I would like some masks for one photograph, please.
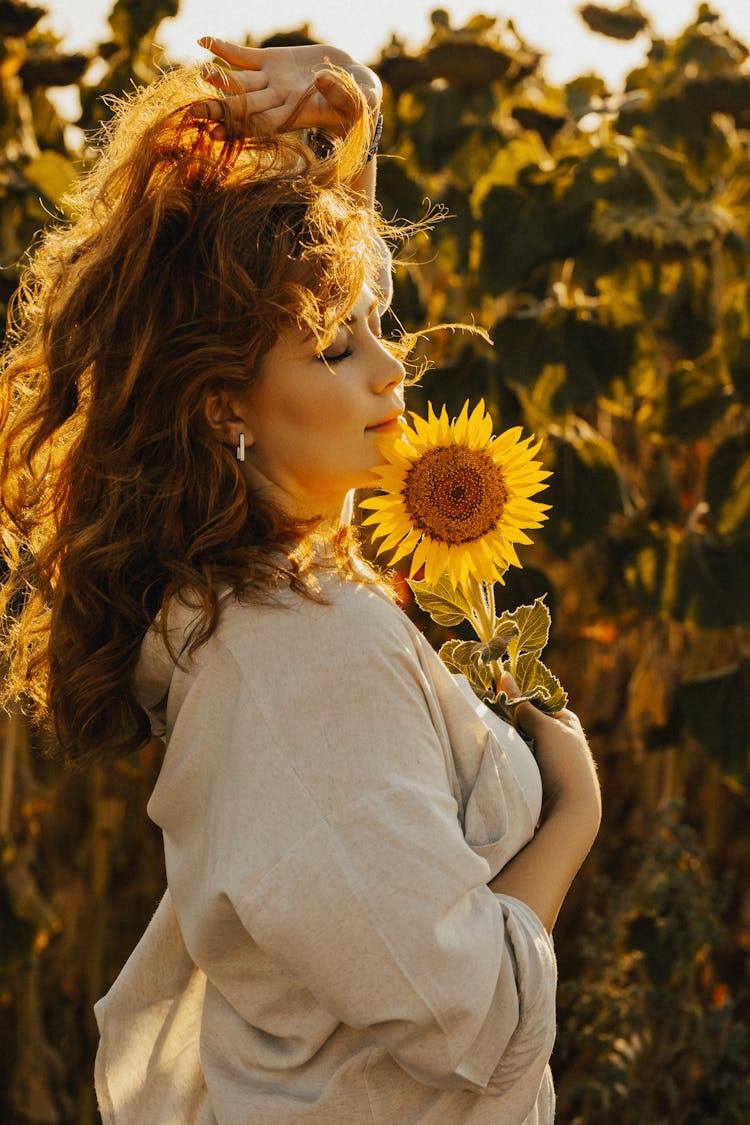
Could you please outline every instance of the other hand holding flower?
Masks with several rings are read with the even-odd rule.
[[[419,605],[439,624],[451,627],[468,620],[480,640],[475,642],[452,639],[442,646],[439,654],[451,671],[464,674],[479,697],[512,723],[517,705],[530,700],[549,713],[564,708],[567,698],[559,682],[539,658],[549,636],[550,614],[543,599],[497,616],[494,583],[501,582],[510,565],[521,567],[514,545],[532,543],[525,530],[541,527],[549,507],[531,498],[543,489],[550,474],[535,457],[542,445],[531,437],[522,438],[520,426],[493,437],[492,421],[481,400],[471,413],[466,401],[457,419],[450,421],[444,406],[438,417],[429,403],[427,420],[413,414],[414,429],[405,426],[397,439],[380,445],[386,462],[375,471],[384,495],[363,499],[360,506],[373,511],[362,523],[374,526],[373,540],[379,540],[378,554],[393,550],[392,563],[411,555],[410,586]],[[519,692],[510,698],[500,685],[503,672],[510,672],[518,683]],[[413,580],[423,566],[424,581]]]

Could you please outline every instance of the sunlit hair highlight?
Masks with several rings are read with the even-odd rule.
[[[133,750],[150,738],[148,719],[132,692],[132,674],[143,634],[158,612],[185,590],[202,606],[201,627],[192,637],[193,650],[216,628],[220,590],[261,598],[281,580],[306,593],[310,584],[294,547],[311,530],[248,491],[231,447],[220,443],[204,417],[205,397],[214,390],[242,391],[250,385],[280,331],[295,323],[326,347],[366,283],[376,291],[383,260],[377,220],[351,188],[367,153],[372,114],[352,82],[350,93],[358,108],[347,135],[320,159],[294,134],[237,138],[224,144],[211,139],[211,124],[194,119],[188,103],[216,95],[195,71],[179,70],[118,103],[99,158],[69,203],[73,220],[48,230],[32,259],[14,306],[0,389],[0,525],[7,576],[0,595],[3,649],[9,666],[1,701],[20,700],[40,721],[50,723],[64,757],[79,762]],[[345,562],[351,549],[341,536],[338,551]]]

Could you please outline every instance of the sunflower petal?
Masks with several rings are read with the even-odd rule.
[[[519,560],[513,544],[510,539],[506,535],[503,553],[506,560],[510,564],[520,568],[521,564]]]
[[[453,441],[457,444],[466,444],[469,418],[469,403],[467,399],[463,405],[458,417],[453,424],[452,431]]]
[[[485,413],[485,407],[484,400],[480,398],[479,402],[469,415],[466,436],[467,445],[471,448],[478,449],[485,449],[492,432],[492,420],[489,414]]]
[[[390,565],[395,565],[397,562],[411,554],[419,542],[420,536],[420,532],[415,529],[409,533],[395,552],[390,561]]]
[[[394,531],[391,531],[384,540],[379,550],[391,550],[399,545],[404,540],[404,534],[402,528],[398,528]]]
[[[417,572],[425,563],[427,544],[423,537],[415,549],[412,559],[409,576],[413,577]]]

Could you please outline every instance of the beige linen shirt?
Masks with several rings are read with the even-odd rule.
[[[323,578],[324,605],[283,590],[270,605],[224,601],[218,629],[190,660],[184,653],[176,667],[155,631],[147,634],[136,678],[140,697],[163,727],[168,747],[148,812],[163,832],[169,890],[110,992],[95,1006],[101,1037],[96,1066],[97,1091],[104,1125],[335,1125],[339,1123],[549,1125],[555,1114],[548,1060],[555,1035],[555,963],[552,942],[535,914],[517,899],[493,893],[486,884],[533,835],[535,818],[502,744],[516,732],[492,733],[419,632],[382,591],[328,574]],[[186,609],[170,616],[170,634],[179,649],[186,646],[192,614]]]

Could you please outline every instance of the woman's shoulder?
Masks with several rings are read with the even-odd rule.
[[[335,573],[324,573],[309,596],[286,588],[262,600],[231,596],[224,601],[217,635],[221,642],[234,653],[247,652],[248,648],[299,654],[302,649],[311,652],[336,645],[342,651],[363,650],[383,652],[393,645],[411,644],[409,624],[405,614],[384,589],[375,583],[345,578]]]

